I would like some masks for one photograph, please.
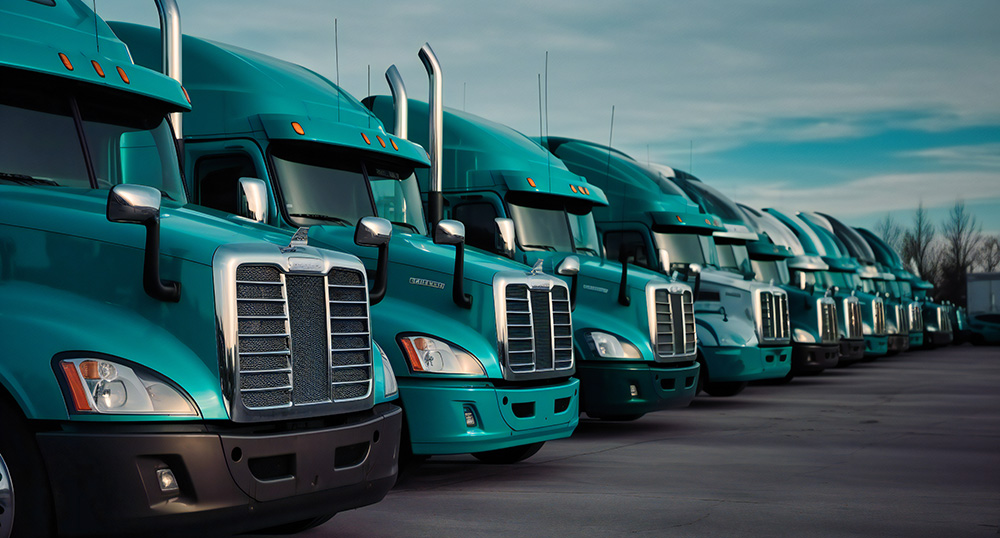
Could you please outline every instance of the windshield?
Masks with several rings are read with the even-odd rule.
[[[721,268],[728,269],[741,273],[751,273],[753,270],[751,266],[746,246],[741,244],[716,244],[718,253],[719,263]]]
[[[395,227],[402,228],[404,232],[426,235],[426,227],[422,211],[422,204],[416,176],[412,173],[404,179],[400,180],[398,175],[391,171],[375,167],[374,173],[370,168],[371,188],[378,216],[388,219]]]
[[[785,260],[752,260],[751,264],[757,281],[769,283],[772,282],[776,284],[790,284],[790,278],[789,271]]]
[[[861,289],[867,293],[875,294],[879,291],[875,283],[870,279],[865,278],[861,280]]]
[[[907,297],[913,297],[913,293],[912,288],[910,283],[905,281],[897,281],[900,287],[901,293],[902,291],[902,296]]]
[[[592,212],[589,212],[580,216],[569,212],[568,217],[573,236],[576,252],[601,257],[601,245]]]
[[[359,158],[345,158],[332,150],[316,151],[317,147],[310,145],[289,144],[283,145],[275,144],[272,149],[271,158],[277,178],[284,209],[292,223],[299,226],[338,224],[353,226],[363,217],[375,215],[363,164]]]
[[[719,266],[714,240],[712,236],[692,234],[669,234],[656,231],[653,235],[658,250],[665,251],[669,267],[662,267],[668,273],[692,263],[696,263],[705,266]],[[660,263],[664,263],[663,256]]]
[[[510,211],[515,224],[517,240],[525,251],[536,250],[566,252],[574,252],[574,240],[567,217],[568,213],[563,209],[557,209],[534,207],[509,203]]]
[[[174,142],[166,117],[136,111],[124,106],[116,108],[81,102],[79,107],[85,137],[98,188],[107,189],[122,183],[147,185],[158,189],[166,198],[183,202],[185,198]],[[5,91],[0,96],[0,120],[5,132],[18,135],[5,137],[0,147],[0,182],[27,185],[82,188],[92,188],[85,157],[74,118],[70,98],[64,100],[54,97],[44,104],[23,101],[22,97]]]

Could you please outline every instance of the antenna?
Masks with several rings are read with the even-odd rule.
[[[688,172],[692,174],[693,176],[693,140],[689,140],[689,167]]]
[[[463,81],[463,112],[467,111],[466,110],[466,97],[467,83]]]
[[[371,79],[370,75],[371,73],[370,64],[368,64],[367,69],[367,96],[371,97]],[[368,128],[371,128],[371,113],[368,116]]]
[[[338,122],[341,122],[341,92],[339,76],[339,42],[338,23],[338,19],[335,17],[335,61],[336,83],[338,90],[337,102],[338,106]]]
[[[540,72],[538,75],[538,92],[539,114],[539,134],[540,138],[544,138],[543,119],[542,91],[542,83],[541,78],[542,76]]]

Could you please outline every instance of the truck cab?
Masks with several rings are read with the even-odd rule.
[[[827,368],[835,367],[839,360],[839,345],[836,327],[836,306],[834,301],[827,297],[811,298],[815,291],[798,288],[787,282],[774,282],[757,278],[750,260],[748,249],[753,244],[758,256],[762,253],[771,258],[777,253],[761,243],[761,235],[754,230],[745,213],[732,200],[695,177],[682,171],[656,165],[648,165],[654,170],[658,171],[676,185],[705,212],[719,215],[727,229],[714,234],[722,267],[771,286],[777,285],[787,295],[789,321],[791,328],[792,351],[790,376],[821,372]]]
[[[0,7],[0,128],[5,132],[0,150],[0,331],[0,425],[0,532],[1,536],[230,534],[269,528],[294,530],[316,525],[340,511],[379,502],[395,481],[402,419],[392,372],[367,333],[358,335],[349,368],[335,369],[328,363],[339,315],[327,315],[324,297],[306,294],[303,288],[325,288],[343,275],[358,281],[357,321],[368,326],[368,297],[363,265],[355,256],[316,248],[286,232],[264,228],[248,220],[207,215],[189,204],[168,115],[189,109],[183,88],[174,80],[133,63],[127,47],[84,2],[14,0]]]
[[[609,257],[613,258],[624,251],[633,255],[637,265],[669,275],[686,278],[695,290],[695,306],[698,341],[698,359],[701,364],[702,387],[709,395],[728,396],[739,393],[750,380],[783,379],[789,376],[791,356],[787,295],[777,287],[753,281],[737,271],[722,266],[716,246],[717,234],[726,237],[727,230],[718,217],[705,213],[671,182],[644,168],[627,155],[606,146],[573,139],[548,137],[542,143],[573,172],[586,177],[589,184],[602,188],[608,197],[609,205],[594,207],[594,215]]]
[[[414,172],[430,165],[424,148],[386,132],[381,122],[353,97],[323,77],[300,66],[251,51],[184,36],[185,84],[195,106],[185,117],[184,143],[190,188],[207,212],[236,212],[243,178],[253,178],[263,194],[261,222],[287,230],[309,225],[311,242],[352,252],[377,276],[386,268],[384,299],[371,309],[373,335],[396,371],[405,423],[403,449],[415,455],[470,453],[488,463],[510,463],[532,456],[545,441],[569,436],[578,423],[579,382],[571,377],[577,364],[569,341],[572,330],[568,288],[561,280],[499,256],[464,250],[465,231],[460,222],[425,222]],[[156,65],[159,47],[152,29],[123,24],[114,26],[140,63]],[[353,242],[365,217],[383,216],[393,223],[391,240],[377,250],[358,246]]]
[[[805,252],[810,255],[819,256],[829,267],[829,271],[805,272],[794,271],[792,277],[794,281],[804,280],[807,285],[830,291],[832,297],[843,304],[845,310],[852,308],[850,298],[856,298],[860,307],[862,332],[864,336],[864,360],[873,360],[886,354],[888,349],[888,333],[886,328],[884,300],[880,297],[864,291],[858,271],[860,264],[846,253],[846,248],[827,228],[815,224],[805,219],[803,213],[795,214],[765,207],[765,212],[775,217],[791,230],[803,246]]]
[[[837,300],[832,296],[831,289],[808,284],[808,280],[817,281],[822,273],[831,269],[819,256],[806,254],[802,245],[793,232],[772,215],[740,204],[740,207],[754,226],[761,239],[747,245],[757,280],[770,281],[782,285],[788,293],[792,319],[793,347],[797,342],[803,349],[800,353],[806,354],[804,362],[815,360],[813,353],[823,347],[817,347],[817,343],[836,344],[837,366],[844,366],[862,359],[864,352],[864,344],[861,321],[860,306],[857,297],[846,297],[837,306]],[[796,272],[796,280],[791,279],[791,270]]]
[[[443,170],[442,187],[447,215],[464,223],[469,233],[469,244],[488,252],[503,253],[504,248],[494,240],[495,219],[510,219],[516,235],[508,257],[561,274],[568,263],[573,265],[572,273],[565,276],[570,286],[575,327],[574,344],[579,359],[576,376],[581,382],[581,408],[589,417],[627,421],[657,410],[687,406],[695,394],[698,373],[693,292],[688,285],[631,264],[625,265],[604,256],[593,217],[594,208],[608,205],[604,193],[568,168],[535,141],[510,128],[464,112],[446,108],[443,112],[443,160],[450,165]],[[377,95],[365,102],[386,123],[392,125],[396,115],[391,97]],[[410,124],[425,125],[428,120],[428,103],[408,99],[407,113]],[[425,132],[411,130],[411,139],[422,144],[428,143]],[[426,175],[421,180],[422,191],[428,191]]]

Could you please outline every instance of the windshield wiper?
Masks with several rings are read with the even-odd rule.
[[[415,233],[419,233],[419,229],[415,226],[411,224],[406,222],[390,221],[392,225],[394,225],[404,227],[410,229]]]
[[[557,251],[554,247],[546,245],[542,245],[524,244],[523,247],[528,248],[533,248],[546,251]]]
[[[352,224],[347,220],[338,217],[319,214],[304,214],[301,213],[297,214],[288,214],[292,217],[305,218],[316,220],[319,220],[341,224],[345,226],[352,226]]]
[[[0,179],[23,185],[35,185],[58,186],[60,185],[56,182],[51,180],[31,177],[27,175],[4,172],[0,172]]]

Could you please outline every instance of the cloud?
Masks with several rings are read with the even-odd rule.
[[[957,166],[968,168],[987,168],[1000,169],[1000,143],[988,143],[990,144],[968,145],[941,147],[901,152],[897,154],[898,157],[930,160],[938,164]]]

